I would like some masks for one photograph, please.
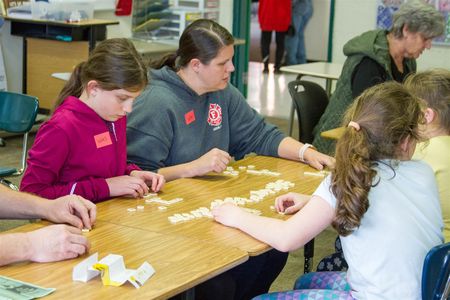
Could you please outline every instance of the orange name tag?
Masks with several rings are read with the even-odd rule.
[[[109,132],[105,132],[94,136],[95,141],[97,149],[100,148],[107,146],[112,144],[111,138]]]
[[[186,125],[188,125],[195,121],[196,117],[195,119],[195,114],[194,110],[193,110],[189,111],[189,112],[185,114],[185,121]]]

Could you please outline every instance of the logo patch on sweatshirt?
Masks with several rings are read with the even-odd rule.
[[[109,131],[102,133],[94,136],[94,138],[96,145],[97,149],[113,144],[111,139]]]
[[[222,114],[221,107],[217,104],[211,103],[209,106],[208,120],[207,121],[209,125],[214,126],[220,126],[222,122]]]
[[[184,115],[186,125],[188,125],[195,121],[196,120],[195,115],[195,114],[194,110],[192,110],[188,112]]]

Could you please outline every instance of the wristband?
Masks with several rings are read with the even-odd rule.
[[[306,163],[306,160],[304,158],[304,154],[308,148],[312,147],[314,146],[308,143],[306,143],[300,148],[299,153],[299,158],[301,162]]]

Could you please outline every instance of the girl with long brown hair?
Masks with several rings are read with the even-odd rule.
[[[419,134],[418,125],[423,122],[421,101],[409,93],[400,83],[388,82],[370,88],[358,97],[347,112],[343,123],[348,127],[337,143],[336,154],[336,167],[317,189],[309,201],[297,194],[292,193],[276,198],[276,209],[281,212],[298,212],[287,221],[252,215],[235,206],[226,204],[212,211],[216,221],[242,230],[281,251],[289,251],[301,247],[331,224],[340,235],[345,258],[349,266],[348,272],[330,272],[308,273],[306,282],[310,283],[307,287],[315,290],[298,290],[272,295],[264,299],[298,299],[317,292],[326,299],[420,299],[421,270],[426,253],[435,245],[442,243],[442,220],[436,183],[431,168],[423,162],[411,160]]]
[[[118,196],[141,196],[149,191],[147,184],[156,192],[164,185],[164,176],[141,170],[137,165],[127,164],[126,139],[126,116],[132,109],[132,103],[147,84],[146,67],[130,40],[120,38],[106,40],[98,44],[86,61],[78,64],[60,94],[52,117],[42,125],[37,135],[33,147],[29,150],[28,166],[21,183],[21,190],[36,194],[51,199],[70,194],[77,194],[93,201],[99,201]]]

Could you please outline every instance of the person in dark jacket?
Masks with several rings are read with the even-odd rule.
[[[190,24],[182,34],[177,52],[152,65],[150,71],[150,82],[145,91],[137,98],[127,123],[128,160],[147,170],[156,171],[168,180],[173,180],[178,178],[200,176],[210,172],[223,172],[233,155],[237,160],[251,152],[305,162],[318,169],[326,165],[333,166],[333,159],[281,133],[275,126],[265,123],[263,118],[249,106],[238,90],[229,83],[230,75],[235,70],[232,62],[234,38],[225,28],[213,21],[201,19]],[[249,299],[267,291],[285,265],[288,253],[271,250],[258,256],[253,256],[246,262],[196,287],[196,299]]]
[[[374,30],[366,32],[352,39],[344,45],[343,51],[347,58],[344,64],[342,72],[328,106],[314,130],[315,138],[312,144],[320,151],[332,155],[334,152],[335,142],[329,139],[325,139],[320,136],[321,132],[341,126],[342,117],[354,98],[361,94],[365,89],[382,82],[392,80],[400,82],[410,73],[416,71],[416,60],[425,49],[430,49],[432,39],[442,34],[444,30],[444,22],[442,14],[433,7],[418,0],[405,2],[394,15],[392,28],[388,31],[382,30]]]

